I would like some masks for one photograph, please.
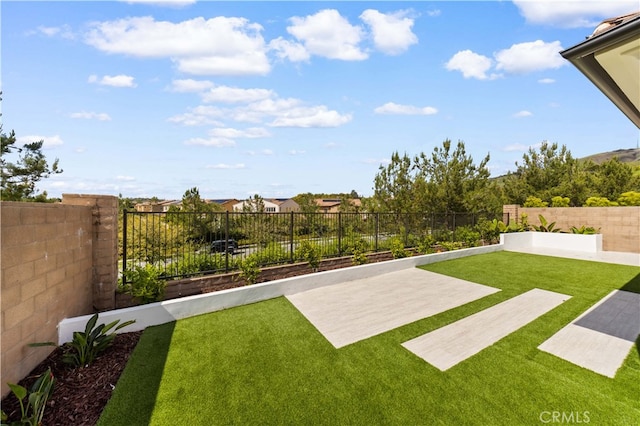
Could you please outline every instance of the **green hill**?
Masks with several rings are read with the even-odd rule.
[[[640,148],[633,148],[631,149],[620,149],[612,151],[595,154],[585,157],[581,158],[580,160],[586,161],[590,160],[597,164],[600,164],[614,157],[618,157],[618,160],[623,163],[631,163],[631,165],[640,165]]]

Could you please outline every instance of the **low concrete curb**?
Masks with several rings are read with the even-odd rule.
[[[123,321],[136,320],[133,324],[118,331],[127,332],[142,330],[149,326],[157,325],[194,316],[301,292],[315,288],[371,277],[431,263],[481,254],[502,251],[504,245],[493,245],[418,256],[310,274],[215,292],[109,311],[100,313],[98,323],[107,323],[117,320]],[[74,331],[83,331],[91,315],[63,319],[58,326],[58,345],[72,340]]]

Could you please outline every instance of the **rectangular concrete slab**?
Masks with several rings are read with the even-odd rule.
[[[470,302],[499,291],[498,289],[458,279],[415,268],[410,268],[400,271],[384,274],[378,276],[315,289],[286,296],[291,302],[325,337],[334,347],[339,348],[407,324],[445,311]]]
[[[563,294],[539,289],[533,289],[527,292],[488,308],[441,328],[403,343],[404,347],[426,361],[442,371],[446,370],[486,348],[559,305],[571,297]]]
[[[613,378],[631,349],[635,340],[640,333],[640,294],[625,291],[615,290],[572,322],[541,344],[538,348],[580,366],[605,376]]]

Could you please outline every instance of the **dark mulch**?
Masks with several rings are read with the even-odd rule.
[[[56,380],[53,393],[46,408],[42,424],[46,426],[80,426],[95,425],[108,401],[125,366],[142,333],[142,331],[118,334],[111,345],[88,367],[72,369],[69,365],[62,362],[62,350],[59,346],[23,380],[18,383],[28,389],[38,376],[44,372],[50,367]],[[2,410],[8,415],[10,420],[19,420],[20,414],[20,407],[17,398],[11,393],[1,401]]]

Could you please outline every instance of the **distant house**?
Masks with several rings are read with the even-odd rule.
[[[137,203],[134,207],[137,212],[150,212],[148,213],[155,212],[162,212],[162,206],[158,203],[147,202],[143,202],[141,203]]]
[[[318,207],[320,212],[325,213],[337,213],[340,211],[341,199],[314,199]],[[349,203],[358,211],[361,206],[361,199],[349,199]]]
[[[235,199],[218,199],[206,200],[208,203],[215,204],[219,205],[224,211],[233,212],[234,210],[234,206],[239,203],[239,200]]]
[[[300,211],[300,206],[294,200],[289,198],[290,199],[267,199],[271,202],[279,205],[279,212],[285,213],[288,212],[296,212]]]
[[[280,212],[280,205],[271,201],[265,199],[263,200],[264,208],[264,212],[272,213],[276,213]],[[245,211],[245,207],[246,205],[249,209],[253,209],[251,200],[246,200],[237,203],[233,205],[233,211],[237,211],[240,212]]]

